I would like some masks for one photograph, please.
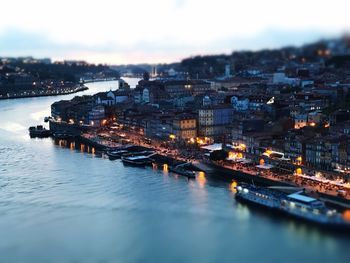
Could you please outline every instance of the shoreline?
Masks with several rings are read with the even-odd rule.
[[[110,78],[106,79],[101,79],[87,80],[82,82],[82,84],[90,83],[101,82],[116,81],[120,80],[122,78]]]
[[[85,91],[89,89],[88,87],[84,86],[73,91],[65,92],[61,92],[53,94],[52,93],[35,95],[23,95],[12,97],[0,97],[0,100],[5,100],[20,99],[27,98],[46,97],[55,96],[68,95],[81,92],[81,91]],[[88,83],[106,82],[111,81],[117,81],[121,78],[113,78],[111,79],[102,79],[90,80],[82,82],[81,84],[84,85]]]
[[[217,164],[211,161],[205,160],[199,160],[195,161],[191,160],[186,160],[181,156],[176,156],[165,154],[159,152],[158,154],[162,156],[169,161],[170,160],[181,162],[186,162],[190,164],[192,168],[203,171],[216,177],[219,179],[228,180],[234,180],[243,181],[249,183],[254,182],[266,186],[280,186],[301,187],[301,186],[292,181],[288,181],[278,180],[274,178],[270,178],[262,176],[257,176],[246,172],[241,170],[233,169]],[[330,194],[325,192],[317,192],[318,198],[319,198],[327,203],[337,207],[348,209],[350,208],[350,200],[336,196]],[[89,138],[80,135],[75,138],[81,142],[97,149],[104,152],[112,149],[116,146],[107,145]],[[149,145],[140,144],[135,141],[131,143],[136,146],[140,146],[149,148],[153,148]],[[308,187],[303,187],[309,190]]]
[[[54,93],[55,94],[50,93],[46,94],[32,95],[23,95],[12,97],[0,97],[0,100],[5,100],[20,99],[29,98],[44,97],[57,96],[64,95],[68,95],[81,92],[89,89],[89,88],[85,86],[80,88],[79,88],[73,91],[66,92]]]

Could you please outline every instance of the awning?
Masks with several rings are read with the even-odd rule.
[[[256,167],[258,168],[267,170],[272,168],[275,166],[272,165],[267,164],[263,165],[257,165]]]
[[[215,144],[203,146],[199,147],[202,149],[208,150],[211,151],[222,150],[222,145],[221,143],[217,143]]]
[[[340,169],[334,169],[335,172],[345,173],[345,171]]]

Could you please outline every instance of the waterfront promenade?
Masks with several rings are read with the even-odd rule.
[[[83,136],[90,139],[94,143],[98,142],[102,146],[110,147],[111,148],[120,146],[122,141],[145,147],[152,147],[157,153],[180,161],[189,162],[195,165],[199,163],[208,164],[212,163],[216,168],[220,168],[230,170],[234,173],[240,172],[249,176],[257,181],[263,181],[268,184],[268,183],[288,185],[303,188],[310,194],[318,198],[322,194],[335,197],[341,202],[342,198],[346,204],[350,199],[350,183],[340,183],[339,181],[322,179],[315,176],[309,176],[276,169],[272,166],[259,166],[258,162],[249,159],[249,162],[232,161],[224,161],[214,162],[209,160],[204,151],[199,148],[176,147],[176,144],[168,143],[158,140],[153,140],[151,145],[147,142],[143,136],[136,132],[132,131],[115,130],[111,131],[105,127],[103,131],[92,134],[84,134]],[[255,156],[256,160],[260,156]]]
[[[75,85],[75,86],[67,88],[59,88],[43,90],[23,90],[25,91],[12,92],[5,95],[0,95],[0,100],[3,99],[13,99],[24,98],[41,97],[52,96],[67,95],[76,93],[84,91],[88,89],[89,88],[83,85]]]

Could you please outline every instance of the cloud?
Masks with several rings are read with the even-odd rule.
[[[102,44],[98,44],[90,45],[82,43],[67,42],[63,43],[53,40],[42,34],[29,32],[13,28],[0,33],[0,56],[19,56],[52,57],[59,60],[66,59],[80,59],[98,63],[122,64],[133,63],[161,63],[178,61],[183,58],[193,55],[223,53],[229,53],[235,50],[240,50],[268,48],[275,48],[288,45],[299,45],[320,39],[322,37],[331,37],[337,34],[330,32],[327,33],[315,30],[285,31],[271,29],[259,33],[253,36],[229,36],[222,38],[209,41],[200,45],[196,43],[180,42],[175,39],[170,39],[163,41],[159,41],[141,40],[129,45],[112,41]]]
[[[0,22],[0,55],[7,56],[27,55],[51,57],[55,59],[85,59],[92,62],[123,63],[150,62],[168,62],[175,61],[190,55],[229,52],[233,50],[266,48],[292,44],[299,44],[337,33],[350,28],[348,16],[349,5],[348,0],[318,1],[316,5],[313,1],[294,0],[293,3],[281,0],[215,0],[210,1],[196,0],[79,0],[10,0],[1,4],[2,15]]]

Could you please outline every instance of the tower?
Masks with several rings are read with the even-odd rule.
[[[153,65],[151,71],[151,77],[153,78],[157,77],[158,73],[157,75],[157,65]]]
[[[231,67],[228,63],[226,66],[225,64],[225,76],[226,78],[230,78],[231,76]]]

